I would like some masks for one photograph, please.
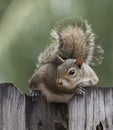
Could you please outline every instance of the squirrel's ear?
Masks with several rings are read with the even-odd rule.
[[[64,63],[65,59],[64,61],[59,55],[56,55],[56,59],[58,64]]]
[[[75,64],[81,69],[83,62],[83,58],[82,57],[78,57],[75,61]]]

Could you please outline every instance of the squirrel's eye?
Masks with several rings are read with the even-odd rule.
[[[74,75],[75,73],[75,69],[73,68],[69,70],[68,74],[70,75]]]

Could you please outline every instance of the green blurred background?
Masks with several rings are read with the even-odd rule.
[[[55,22],[65,17],[72,16],[80,16],[88,20],[91,25],[93,30],[97,37],[96,43],[97,42],[101,43],[105,51],[103,65],[94,67],[95,70],[100,79],[99,85],[97,86],[108,87],[113,86],[113,66],[112,68],[113,60],[113,0],[0,0],[0,82],[12,82],[16,84],[19,88],[25,92],[28,90],[28,81],[29,77],[33,74],[37,60],[38,55],[45,47],[51,43],[50,36],[50,32]]]

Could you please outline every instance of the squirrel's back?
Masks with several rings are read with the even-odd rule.
[[[72,19],[68,18],[70,19],[65,19],[57,23],[57,24],[52,31],[51,34],[53,41],[53,43],[42,53],[40,55],[38,59],[38,63],[40,67],[42,65],[44,64],[54,62],[56,55],[58,55],[64,59],[74,59],[80,57],[82,57],[84,62],[88,64],[92,64],[96,63],[100,64],[103,58],[103,56],[102,58],[103,50],[99,45],[95,44],[95,36],[91,29],[90,25],[88,25],[87,21],[80,18],[74,19]]]

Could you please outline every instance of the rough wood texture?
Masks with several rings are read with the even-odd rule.
[[[32,102],[30,97],[22,93],[11,83],[2,83],[4,84],[0,84],[0,130],[67,130],[67,104],[63,104],[47,103],[41,96],[40,99],[37,101],[39,102]]]
[[[27,98],[26,96],[26,112],[27,130],[67,130],[67,104],[63,104],[47,103],[41,96],[40,99],[37,101],[39,102],[35,102],[33,103],[28,96]]]
[[[41,96],[38,102],[32,102],[30,97],[26,95],[25,95],[16,88],[13,84],[9,83],[2,83],[4,84],[0,84],[0,130],[113,130],[113,89],[111,88],[88,88],[86,89],[86,93],[83,97],[77,96],[74,97],[69,104],[70,105],[64,104],[47,103]]]
[[[87,88],[86,90],[86,94],[82,97],[75,96],[69,104],[69,130],[113,130],[113,89],[111,88]]]
[[[0,130],[23,130],[27,129],[25,127],[25,98],[24,94],[22,94],[17,88],[16,89],[12,83],[2,83],[4,84],[0,84]]]

